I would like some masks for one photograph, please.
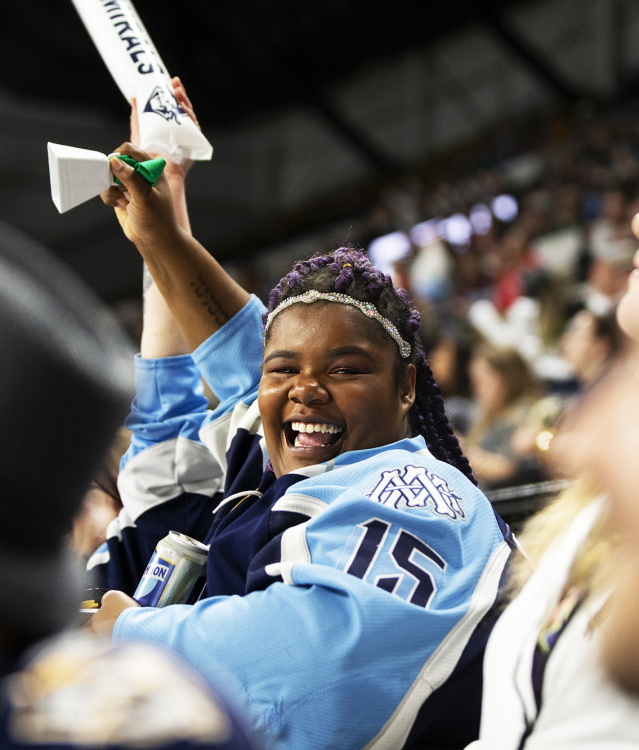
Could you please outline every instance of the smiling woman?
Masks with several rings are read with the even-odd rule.
[[[318,256],[298,263],[270,294],[268,311],[263,316],[265,328],[265,360],[264,375],[268,373],[267,363],[274,347],[272,328],[289,307],[303,319],[291,323],[279,338],[290,343],[303,335],[309,342],[323,336],[325,357],[334,356],[336,361],[323,363],[324,368],[332,364],[336,376],[330,382],[352,384],[351,392],[339,399],[347,410],[358,417],[350,420],[360,427],[357,432],[345,433],[340,444],[340,451],[383,445],[400,438],[421,434],[434,456],[455,466],[474,482],[470,466],[445,415],[441,393],[426,362],[418,331],[420,320],[419,313],[411,308],[405,291],[394,289],[391,279],[373,266],[365,255],[347,248],[341,248],[326,256]],[[343,373],[338,373],[341,358],[349,355],[358,359],[341,361]],[[329,320],[332,342],[327,339],[325,328]],[[301,345],[298,356],[309,350]],[[269,380],[264,378],[262,392]]]
[[[361,253],[345,247],[298,263],[270,294],[268,309],[235,284],[197,241],[177,227],[165,181],[148,190],[127,167],[117,171],[128,193],[113,191],[104,196],[139,249],[194,353],[136,361],[138,395],[127,423],[134,436],[119,473],[124,512],[91,566],[110,587],[130,593],[155,543],[173,528],[209,545],[204,593],[196,604],[141,609],[125,595],[110,591],[92,620],[94,630],[113,632],[115,640],[146,639],[176,651],[209,681],[235,698],[253,736],[273,748],[462,748],[478,734],[482,652],[495,616],[499,585],[513,546],[511,535],[478,488],[444,412],[442,398],[426,362],[419,337],[419,316],[405,295]],[[221,403],[210,412],[200,391],[202,375]],[[144,155],[126,144],[118,150],[139,159]]]
[[[368,320],[355,309],[345,309],[334,303],[318,303],[313,308],[298,304],[281,313],[271,329],[265,348],[263,375],[260,384],[258,401],[271,461],[277,476],[298,468],[331,460],[342,452],[377,447],[410,436],[407,414],[414,401],[415,370],[413,365],[408,378],[397,384],[391,338],[380,347],[376,322]]]

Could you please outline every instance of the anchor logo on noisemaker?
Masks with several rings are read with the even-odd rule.
[[[173,95],[168,93],[162,86],[156,86],[150,96],[144,108],[143,112],[153,112],[159,115],[168,121],[174,120],[177,124],[181,124],[178,115],[185,114],[184,110],[179,106]]]

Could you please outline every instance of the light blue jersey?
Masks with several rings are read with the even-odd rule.
[[[189,357],[156,361],[152,378],[141,378],[137,410],[128,424],[134,429],[133,447],[123,463],[119,487],[132,521],[113,530],[106,555],[94,568],[111,575],[111,583],[141,564],[139,549],[173,528],[209,543],[205,597],[198,604],[128,610],[118,618],[113,636],[117,641],[142,638],[166,646],[194,667],[232,702],[265,747],[292,750],[334,748],[462,748],[478,735],[482,654],[494,620],[499,586],[512,546],[511,536],[483,494],[456,468],[433,457],[420,436],[370,450],[343,453],[331,462],[276,477],[268,466],[256,396],[261,358],[261,304],[254,300]],[[198,367],[222,402],[214,412],[192,398],[199,381]],[[179,376],[181,387],[173,390],[170,379]],[[205,483],[215,475],[218,491]],[[164,432],[167,413],[171,415],[170,430]]]
[[[268,507],[255,514],[251,505],[233,523],[244,527],[243,539],[254,533],[267,540],[251,560],[246,575],[253,583],[246,595],[215,596],[195,605],[126,611],[116,622],[115,639],[142,637],[168,646],[228,694],[238,696],[240,712],[267,747],[306,748],[403,748],[420,714],[423,726],[437,725],[443,691],[454,689],[460,704],[447,728],[451,736],[468,728],[467,708],[477,702],[477,679],[469,680],[464,668],[480,659],[487,633],[480,625],[495,603],[502,574],[511,549],[488,501],[460,471],[432,457],[420,436],[378,449],[341,454],[334,463],[306,469],[278,479],[257,502],[266,500]],[[268,538],[267,528],[275,526],[278,533]],[[432,715],[428,712],[431,695],[434,699]],[[220,579],[219,569],[210,576]]]

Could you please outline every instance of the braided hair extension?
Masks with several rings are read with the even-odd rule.
[[[341,247],[325,255],[318,254],[307,260],[298,261],[291,270],[270,293],[267,312],[262,317],[265,325],[269,313],[285,300],[310,290],[344,293],[361,302],[372,302],[380,313],[396,325],[401,335],[411,346],[411,355],[406,359],[402,359],[396,346],[395,353],[397,382],[401,382],[406,373],[407,366],[412,363],[416,368],[416,400],[408,415],[413,434],[422,434],[431,453],[436,457],[456,467],[476,485],[469,461],[462,451],[456,436],[444,410],[444,401],[427,362],[419,335],[420,313],[410,306],[410,300],[405,290],[395,289],[391,277],[373,266],[364,252],[348,247]]]

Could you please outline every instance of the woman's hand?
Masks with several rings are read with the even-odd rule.
[[[111,161],[113,171],[123,184],[119,187],[113,186],[101,195],[103,202],[115,208],[117,217],[127,237],[135,243],[154,283],[145,292],[146,305],[143,356],[147,358],[170,356],[193,350],[208,338],[249,301],[250,295],[223,269],[210,252],[192,237],[184,193],[184,178],[191,164],[188,160],[179,166],[169,162],[155,186],[149,185],[130,167],[114,157]],[[177,101],[197,125],[192,106],[179,79],[175,77],[173,84]],[[142,151],[133,143],[125,143],[117,150],[139,161],[153,156]],[[212,313],[209,305],[204,306],[193,288],[195,281],[205,289],[217,312]],[[158,299],[157,291],[167,305],[163,307],[150,304],[150,295]],[[175,329],[171,320],[178,326],[185,343],[177,343],[173,336]],[[137,115],[132,113],[132,138],[137,139]]]
[[[97,635],[104,636],[111,636],[118,616],[127,609],[140,606],[136,601],[119,591],[112,590],[105,593],[102,599],[101,606],[89,619],[84,627]]]
[[[118,219],[127,237],[137,244],[143,240],[139,238],[139,225],[135,209],[131,216],[116,209],[127,211],[132,196],[125,181],[121,178],[121,174],[130,174],[131,168],[123,170],[119,169],[121,161],[112,161],[112,170],[125,184],[121,186],[112,186],[100,196],[107,205],[115,206]],[[186,176],[194,162],[190,159],[186,159],[180,164],[167,160],[163,175],[168,183],[173,199],[173,210],[175,220],[185,231],[190,232],[190,225],[184,192]],[[118,152],[132,156],[138,160],[155,159],[159,154],[151,153],[147,154],[139,150],[140,139],[137,103],[133,99],[130,118],[130,142],[119,147]],[[199,126],[192,104],[180,79],[177,75],[171,80],[176,101],[196,125]],[[141,156],[136,156],[128,150],[135,147]],[[159,180],[157,186],[158,191],[163,191],[163,185]],[[167,226],[170,231],[174,228],[171,221]],[[143,205],[138,200],[138,209]]]
[[[134,169],[115,156],[110,159],[111,171],[123,184],[119,186],[111,186],[101,196],[104,203],[115,208],[117,218],[126,236],[140,248],[160,242],[164,242],[179,234],[180,230],[174,213],[171,189],[165,174],[161,175],[154,187],[136,173]],[[116,153],[127,155],[138,161],[150,160],[151,155],[136,148],[130,143],[124,143],[117,149]]]
[[[174,95],[178,104],[184,111],[199,129],[201,129],[193,108],[193,106],[179,77],[175,76],[171,80]],[[180,182],[184,183],[186,176],[195,162],[191,159],[185,159],[179,164],[169,160],[168,159],[164,172],[170,183],[176,182]],[[140,146],[139,124],[137,108],[137,102],[133,98],[130,119],[130,142],[136,147]],[[160,154],[152,154],[152,158],[156,158]]]
[[[171,79],[176,100],[179,105],[199,129],[201,129],[194,111],[193,106],[179,77],[176,76]],[[172,187],[176,181],[180,181],[184,183],[186,176],[195,162],[191,159],[185,159],[179,164],[171,161],[167,161],[167,165],[165,169],[165,173]]]

